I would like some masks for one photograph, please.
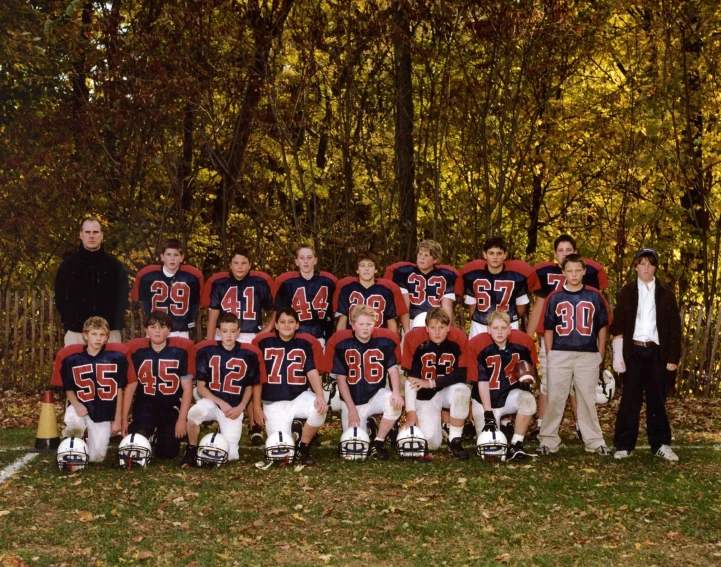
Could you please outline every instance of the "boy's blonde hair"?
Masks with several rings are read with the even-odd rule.
[[[434,307],[428,311],[426,318],[426,327],[432,321],[437,321],[445,325],[450,325],[451,320],[447,312],[443,308],[439,307]]]
[[[373,308],[368,305],[363,304],[361,305],[356,305],[353,309],[351,313],[351,321],[354,323],[363,315],[369,316],[375,322],[377,318],[377,314]]]
[[[104,318],[97,316],[92,316],[86,320],[83,326],[83,334],[89,333],[92,329],[102,329],[109,335],[110,331],[109,324]]]
[[[490,313],[487,320],[487,327],[489,328],[495,320],[499,319],[503,321],[510,326],[511,322],[510,318],[507,312],[497,310]]]
[[[432,240],[428,239],[424,240],[418,245],[417,252],[419,252],[423,249],[426,249],[430,255],[434,258],[439,261],[442,259],[442,248],[439,242]]]

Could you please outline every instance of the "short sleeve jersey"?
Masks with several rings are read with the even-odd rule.
[[[333,322],[332,299],[336,289],[336,277],[326,272],[314,272],[313,276],[309,279],[304,278],[299,272],[287,272],[276,279],[275,309],[278,310],[284,307],[292,307],[298,315],[300,322],[299,332],[309,334],[320,339],[328,339],[333,331]]]
[[[182,396],[181,379],[191,379],[195,373],[194,354],[194,343],[190,340],[177,337],[169,337],[165,347],[157,352],[152,346],[149,338],[140,338],[129,341],[126,345],[136,375],[141,387],[136,390],[136,401],[142,401],[151,402],[160,407],[173,407],[179,404]]]
[[[561,268],[556,262],[542,262],[533,267],[540,284],[540,288],[534,292],[537,297],[545,298],[554,291],[561,289],[565,282],[565,278]],[[606,290],[609,286],[608,277],[604,268],[598,262],[584,258],[586,265],[586,272],[583,279],[583,284],[600,290]],[[543,327],[544,323],[543,318],[540,318],[536,332],[542,336],[544,329]]]
[[[544,320],[544,330],[553,330],[553,341],[552,350],[587,352],[598,352],[597,340],[600,330],[611,322],[609,309],[603,295],[597,289],[585,286],[577,291],[570,291],[564,286],[559,290],[552,293],[546,298]]]
[[[252,271],[241,280],[236,279],[233,275],[227,272],[223,272],[216,274],[209,279],[205,285],[202,300],[202,306],[225,313],[232,313],[239,319],[241,333],[257,333],[263,328],[263,310],[270,312],[273,308],[273,294],[274,286],[272,278],[263,272],[257,271]]]
[[[293,400],[310,387],[307,376],[312,370],[317,370],[322,363],[323,351],[319,341],[310,335],[298,332],[292,339],[285,341],[274,333],[263,333],[255,337],[253,343],[258,349],[262,355],[265,367],[265,378],[261,380],[262,385],[262,394],[261,398],[264,402],[287,401]]]
[[[451,326],[447,337],[442,343],[437,344],[431,340],[426,327],[417,327],[409,332],[404,339],[404,346],[402,358],[402,367],[407,373],[411,377],[427,380],[435,380],[439,378],[454,375],[458,377],[460,382],[464,382],[466,373],[465,368],[460,368],[461,356],[468,339],[465,333],[457,328]],[[442,389],[438,388],[424,388],[418,390],[416,399],[423,401],[432,399]]]
[[[513,378],[513,370],[516,364],[522,360],[529,362],[535,366],[538,361],[535,343],[527,334],[517,330],[511,330],[505,348],[500,348],[493,340],[489,333],[482,333],[477,335],[469,341],[464,351],[462,364],[467,367],[467,375],[469,382],[488,382],[491,399],[491,405],[494,409],[504,407],[508,395],[513,389],[522,388],[522,384]],[[474,386],[472,390],[472,398],[481,404],[478,388]]]
[[[161,265],[150,265],[139,271],[136,277],[131,294],[131,299],[142,304],[144,313],[148,314],[153,311],[161,311],[170,315],[173,321],[172,332],[186,332],[195,327],[195,318],[198,312],[204,280],[202,273],[192,266],[182,265],[174,275],[168,276]]]
[[[344,315],[348,317],[347,328],[351,329],[350,314],[354,306],[363,304],[371,306],[378,315],[376,327],[387,328],[387,321],[408,313],[408,310],[399,287],[391,281],[386,279],[376,279],[374,284],[366,288],[360,282],[358,278],[348,277],[339,281],[334,299],[334,309],[337,316]]]
[[[400,360],[400,352],[398,338],[396,334],[386,329],[375,328],[371,337],[366,344],[357,339],[353,331],[347,330],[342,330],[333,335],[326,348],[325,354],[327,367],[331,368],[332,372],[338,375],[346,376],[352,399],[357,406],[367,403],[384,385],[387,371],[398,364]]]
[[[512,322],[518,321],[519,317],[517,306],[529,303],[528,292],[537,290],[540,285],[537,277],[531,266],[519,260],[512,260],[504,262],[502,272],[493,275],[487,268],[487,262],[483,260],[476,260],[464,266],[461,270],[466,305],[476,305],[472,316],[472,320],[483,325],[487,325],[488,317],[494,310],[506,311]]]
[[[88,410],[88,415],[93,422],[106,422],[115,420],[118,389],[126,388],[127,384],[137,381],[135,374],[129,363],[127,350],[124,345],[117,343],[108,343],[95,356],[88,354],[86,345],[71,345],[60,350],[56,357],[50,385],[62,387],[66,391],[74,391],[78,400]]]
[[[425,275],[415,264],[407,262],[400,262],[387,267],[384,278],[392,281],[400,288],[402,293],[409,296],[410,305],[409,313],[412,320],[422,313],[428,312],[432,307],[441,307],[441,301],[444,297],[455,301],[457,296],[461,295],[463,290],[459,272],[454,267],[442,265],[435,267]]]
[[[225,349],[220,341],[207,340],[195,345],[196,380],[205,382],[209,390],[216,396],[234,407],[241,403],[245,389],[259,383],[264,379],[265,368],[260,351],[253,344],[243,343],[236,343],[232,350]]]

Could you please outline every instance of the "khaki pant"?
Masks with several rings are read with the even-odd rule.
[[[548,360],[547,364],[548,374],[546,381],[548,397],[542,425],[539,435],[539,443],[554,451],[562,444],[558,432],[567,401],[572,385],[575,390],[578,407],[578,423],[587,450],[592,451],[605,444],[603,438],[596,410],[595,398],[601,360],[600,353],[551,350],[547,356]]]
[[[86,344],[82,333],[75,332],[71,331],[67,331],[64,338],[64,346],[67,346],[75,344]],[[122,335],[120,330],[114,330],[110,332],[109,343],[122,343]]]

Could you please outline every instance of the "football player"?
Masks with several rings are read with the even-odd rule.
[[[208,314],[206,340],[220,340],[220,334],[216,327],[220,315],[227,313],[233,314],[239,322],[240,327],[239,342],[251,343],[257,332],[273,330],[273,298],[274,284],[272,278],[264,272],[251,270],[251,257],[247,248],[237,247],[231,252],[230,273],[222,272],[214,275],[205,283],[201,304],[209,309]],[[268,313],[267,322],[263,325],[263,311]]]
[[[86,320],[83,326],[83,335],[86,345],[76,344],[65,347],[57,353],[50,385],[64,388],[68,404],[65,411],[63,437],[83,437],[87,430],[90,462],[101,462],[105,458],[111,434],[121,433],[122,427],[123,389],[137,378],[129,363],[125,346],[119,343],[107,343],[110,333],[109,325],[104,318],[93,316]]]
[[[512,328],[510,317],[506,311],[494,311],[488,315],[487,321],[488,331],[477,335],[469,341],[463,355],[463,364],[467,366],[468,380],[472,383],[477,383],[472,392],[472,410],[477,436],[483,431],[491,430],[495,431],[504,416],[516,415],[513,434],[509,442],[508,459],[513,460],[524,460],[531,457],[524,449],[524,441],[526,433],[536,409],[535,397],[514,376],[513,369],[519,361],[524,360],[535,366],[537,362],[536,344],[524,333]]]
[[[170,335],[189,339],[189,331],[195,328],[195,320],[200,304],[200,296],[204,281],[202,273],[194,267],[183,264],[184,256],[182,244],[178,239],[169,239],[164,242],[161,249],[160,258],[162,265],[149,265],[138,272],[131,293],[131,300],[141,302],[145,316],[154,311],[161,311],[170,315],[172,323]]]
[[[299,332],[311,335],[320,341],[323,347],[333,331],[333,320],[332,301],[336,288],[336,277],[327,272],[317,272],[316,267],[318,260],[314,249],[307,245],[302,245],[296,251],[295,263],[300,272],[288,272],[281,275],[275,280],[276,292],[274,306],[276,311],[284,307],[291,307],[297,312],[300,323]]]
[[[146,316],[143,323],[147,337],[131,340],[126,345],[138,381],[128,385],[124,395],[122,420],[123,436],[129,433],[137,433],[155,441],[154,455],[161,459],[178,457],[181,439],[186,435],[187,416],[192,400],[194,365],[194,345],[192,341],[179,337],[170,337],[173,320],[169,314],[161,311],[154,311]],[[128,425],[131,403],[133,407],[132,422]],[[142,387],[136,392],[138,382]]]
[[[326,369],[336,374],[340,394],[342,399],[341,410],[342,427],[344,431],[351,427],[358,427],[365,430],[369,416],[383,414],[375,439],[371,442],[370,455],[379,460],[387,460],[389,456],[385,444],[386,437],[400,416],[404,403],[399,391],[399,372],[397,367],[400,356],[398,335],[386,329],[375,327],[376,314],[372,307],[359,304],[351,313],[352,330],[341,330],[334,335],[329,342],[325,352]],[[384,387],[387,372],[389,376],[392,390]]]
[[[195,465],[200,428],[200,424],[210,421],[218,421],[220,432],[229,444],[228,460],[237,460],[239,456],[239,442],[241,437],[243,413],[249,403],[252,393],[252,387],[265,379],[265,367],[260,351],[251,344],[237,342],[240,329],[237,317],[231,313],[224,313],[218,320],[221,337],[221,341],[203,341],[195,346],[197,390],[202,399],[195,403],[188,412],[187,429],[189,446],[183,459],[183,464]]]
[[[310,442],[326,418],[327,406],[318,368],[323,366],[323,351],[319,341],[310,335],[298,332],[300,325],[298,314],[292,307],[283,307],[276,312],[275,333],[264,333],[257,336],[253,343],[262,354],[265,365],[265,378],[260,385],[254,386],[253,400],[256,424],[265,425],[268,437],[278,431],[291,432],[295,420],[306,419],[297,441],[301,464],[311,465],[315,462],[310,453]]]
[[[462,446],[463,427],[469,410],[470,392],[466,384],[466,370],[460,367],[460,358],[467,341],[466,333],[450,325],[450,317],[441,307],[435,307],[428,312],[425,327],[418,327],[406,334],[402,366],[408,376],[405,386],[406,419],[404,428],[418,425],[426,437],[429,450],[439,449],[442,440],[441,409],[450,409],[450,429],[447,447],[454,457],[465,461],[469,456]]]
[[[427,312],[434,307],[442,307],[453,321],[453,306],[457,296],[462,294],[462,283],[459,272],[453,267],[439,264],[442,257],[442,247],[438,242],[431,240],[424,240],[418,245],[416,263],[400,262],[389,266],[383,277],[399,285],[409,311],[409,320],[401,319],[403,327],[406,332],[415,327],[424,326]]]
[[[579,254],[568,254],[561,263],[565,284],[547,297],[544,319],[544,338],[547,360],[547,381],[548,397],[545,415],[538,438],[540,445],[537,450],[538,455],[556,452],[561,442],[558,431],[572,383],[576,392],[579,426],[586,450],[606,457],[611,454],[604,442],[597,415],[595,402],[599,371],[603,358],[610,316],[606,302],[599,290],[583,285],[583,279],[586,269],[585,261]]]
[[[334,298],[334,308],[337,319],[336,330],[350,329],[349,314],[356,305],[362,304],[371,305],[377,314],[376,326],[387,328],[394,332],[399,333],[398,319],[408,315],[408,308],[399,287],[390,280],[376,278],[378,259],[373,253],[363,252],[357,258],[357,278],[350,277],[339,280]]]
[[[528,291],[535,291],[539,286],[538,280],[531,266],[519,260],[507,260],[507,244],[502,237],[493,237],[486,240],[483,247],[483,260],[475,260],[464,266],[461,270],[465,301],[471,317],[470,338],[487,331],[489,314],[497,310],[508,312],[513,330],[519,328],[519,319],[525,315],[530,300]]]

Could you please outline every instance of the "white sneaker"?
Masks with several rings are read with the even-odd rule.
[[[604,445],[602,445],[595,449],[591,449],[585,448],[586,452],[593,453],[595,453],[602,456],[609,456],[611,455],[611,451]]]
[[[630,455],[630,451],[624,450],[620,450],[615,452],[614,457],[616,459],[624,459],[629,457]]]
[[[655,456],[659,457],[671,462],[676,462],[680,459],[671,448],[670,446],[666,445],[662,445],[655,454]]]

